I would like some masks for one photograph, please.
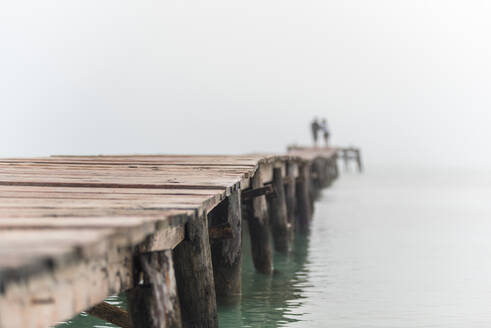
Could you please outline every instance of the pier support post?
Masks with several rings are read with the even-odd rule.
[[[333,170],[333,178],[336,179],[339,177],[339,173],[338,158],[337,154],[335,154],[332,162]]]
[[[309,190],[310,176],[310,169],[308,164],[303,164],[299,169],[299,176],[296,183],[296,189],[297,211],[297,221],[299,229],[302,233],[308,231],[308,227],[312,216],[311,202]]]
[[[349,167],[349,162],[348,164],[349,159],[348,154],[348,148],[347,150],[346,148],[342,150],[343,154],[343,159],[345,171],[348,171]]]
[[[356,159],[358,167],[358,171],[361,172],[363,171],[363,167],[361,157],[360,149],[356,149]]]
[[[333,179],[333,158],[326,158],[328,159],[324,159],[324,177],[323,188],[329,187],[332,183]]]
[[[294,234],[296,222],[296,201],[295,190],[296,188],[295,177],[297,165],[292,161],[289,161],[286,168],[287,172],[288,183],[285,186],[285,193],[287,212],[287,219],[288,223],[289,235],[290,240],[294,240]]]
[[[127,292],[127,296],[130,320],[132,328],[159,328],[166,327],[178,328],[182,327],[179,300],[177,293],[172,256],[171,250],[167,250],[139,254],[135,263],[135,278],[137,285]]]
[[[287,218],[287,210],[285,196],[284,185],[281,168],[273,168],[273,177],[272,184],[275,192],[267,196],[268,205],[268,210],[271,226],[274,244],[276,250],[282,253],[287,253],[289,250],[289,232]]]
[[[179,296],[184,327],[202,327],[211,328],[218,327],[218,321],[215,290],[210,246],[209,241],[207,217],[204,213],[190,219],[186,226],[186,234],[185,238],[173,251],[174,266],[176,274],[177,286]]]
[[[310,168],[311,166],[310,175],[310,181],[309,185],[310,193],[311,207],[313,208],[314,201],[318,199],[322,186],[324,174],[322,164],[322,159],[316,157],[311,163]]]
[[[246,204],[247,210],[247,219],[249,228],[253,261],[256,269],[259,273],[270,274],[273,272],[272,250],[272,244],[270,234],[268,212],[266,198],[263,194],[263,196],[255,197]],[[253,189],[262,187],[263,184],[259,168],[254,176],[251,184]]]
[[[222,299],[226,297],[240,296],[241,292],[241,268],[242,264],[241,241],[241,199],[239,190],[235,190],[221,203],[214,208],[208,215],[208,221],[211,226],[223,225],[225,224],[230,227],[231,235],[226,239],[210,239],[214,279],[216,295],[218,299]]]

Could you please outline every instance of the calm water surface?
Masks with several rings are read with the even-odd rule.
[[[220,327],[460,327],[491,327],[491,172],[479,172],[382,169],[369,171],[362,175],[345,173],[330,189],[324,191],[321,199],[317,204],[310,235],[296,238],[293,252],[288,256],[275,256],[276,275],[270,277],[256,274],[252,265],[247,237],[244,246],[243,296],[239,305],[219,306]],[[113,327],[86,316],[81,315],[60,327]],[[124,300],[113,297],[113,302],[124,306]]]

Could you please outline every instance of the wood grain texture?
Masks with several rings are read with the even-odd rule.
[[[256,197],[246,203],[247,222],[248,222],[253,262],[257,271],[264,274],[269,274],[273,273],[272,246],[269,224],[269,217],[266,198],[263,196]],[[261,188],[263,184],[261,173],[257,173],[252,179],[252,188]]]
[[[271,194],[267,196],[268,205],[268,211],[274,244],[276,250],[282,253],[288,253],[289,249],[289,237],[288,218],[286,201],[282,171],[280,168],[273,168],[273,179],[272,183],[275,193]]]
[[[240,191],[235,191],[223,202],[207,215],[211,227],[226,224],[230,227],[231,237],[226,239],[216,239],[210,238],[214,278],[216,295],[220,298],[227,298],[240,296],[241,292],[241,282],[242,254],[241,249],[242,245],[241,236],[242,227],[241,200],[241,195]]]
[[[128,312],[106,302],[103,302],[85,311],[88,314],[110,323],[111,323],[122,328],[132,328],[129,318]]]
[[[185,238],[173,251],[173,257],[178,290],[184,327],[218,327],[218,319],[211,253],[209,241],[207,216],[203,214],[189,221],[186,225],[186,234]]]
[[[128,305],[132,327],[137,328],[178,328],[182,327],[181,313],[172,257],[172,253],[169,249],[164,251],[143,253],[136,256],[135,263],[135,287],[131,289],[127,292],[127,297]]]
[[[337,149],[319,149],[297,148],[286,154],[208,155],[127,155],[97,156],[64,156],[0,159],[0,328],[23,327],[45,327],[96,305],[110,295],[136,287],[135,272],[142,268],[140,254],[174,251],[175,266],[185,326],[212,327],[217,326],[215,288],[212,263],[217,267],[215,276],[221,287],[216,292],[230,295],[240,293],[240,269],[241,191],[249,187],[258,188],[274,181],[274,171],[294,178],[299,175],[297,167],[318,158],[331,158]],[[272,256],[267,203],[264,195],[250,201],[248,221],[251,229],[256,266],[260,272],[272,273]],[[222,203],[226,204],[226,215],[217,216],[227,221],[227,226],[210,241],[214,244],[212,261],[206,214]],[[296,184],[285,184],[284,195],[286,199],[287,223],[296,204],[292,200]],[[168,271],[162,264],[157,270]]]

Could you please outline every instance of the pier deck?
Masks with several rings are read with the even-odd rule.
[[[278,173],[288,197],[288,185],[302,184],[305,179],[331,179],[336,160],[337,149],[331,148],[291,149],[287,154],[262,154],[227,156],[136,155],[130,156],[57,156],[40,158],[0,159],[0,328],[27,327],[47,327],[97,305],[110,295],[135,289],[141,285],[163,285],[164,298],[173,304],[165,309],[165,315],[151,313],[156,327],[159,320],[164,320],[162,326],[181,327],[181,312],[184,326],[191,326],[204,316],[216,316],[214,305],[192,305],[182,280],[195,279],[186,276],[186,271],[206,270],[213,264],[212,277],[207,284],[197,281],[193,288],[216,288],[217,297],[233,284],[237,284],[236,278],[221,277],[222,266],[232,267],[224,270],[240,271],[240,222],[247,217],[240,210],[249,203],[253,211],[259,206],[255,202],[259,197],[276,207],[277,197],[266,197],[268,191],[272,192]],[[159,274],[153,277],[149,265],[153,268],[155,261],[145,259],[150,254],[164,254],[164,268],[165,282],[157,282]],[[208,231],[201,231],[199,237],[202,249],[184,247],[183,241],[193,241],[195,229],[203,219]],[[291,213],[282,213],[291,217],[303,215],[289,206],[280,204]],[[141,311],[135,308],[130,310],[134,328]],[[324,162],[322,171],[312,174],[317,158]],[[293,229],[288,218],[280,218],[288,229]],[[201,256],[200,263],[183,258]],[[229,258],[228,251],[233,257],[221,264],[220,256]],[[210,318],[207,325],[216,326],[216,318]],[[205,290],[206,295],[214,300],[215,294]],[[220,207],[226,202],[229,210],[221,211]]]

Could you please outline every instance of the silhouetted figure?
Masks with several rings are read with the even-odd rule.
[[[317,145],[318,136],[318,132],[321,127],[319,123],[317,118],[314,118],[314,119],[311,124],[312,135],[313,137],[314,145]]]
[[[328,146],[328,142],[329,136],[330,135],[326,119],[323,119],[320,125],[320,127],[323,132],[323,136],[325,141],[325,145]]]

